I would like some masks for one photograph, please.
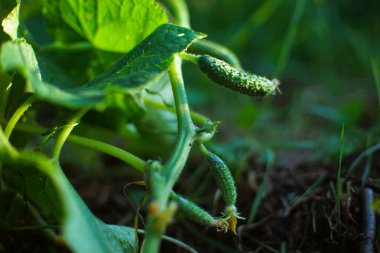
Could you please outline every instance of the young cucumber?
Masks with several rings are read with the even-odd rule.
[[[176,201],[177,201],[179,209],[191,220],[201,225],[208,226],[214,226],[216,221],[208,212],[194,203],[172,192],[171,194],[171,198]]]
[[[212,173],[214,178],[215,179],[219,189],[220,189],[222,196],[226,204],[226,206],[234,206],[237,198],[237,195],[234,180],[229,169],[222,159],[221,159],[216,155],[210,152],[209,153],[207,157],[207,160],[211,168]]]
[[[199,145],[201,151],[205,156],[210,166],[211,171],[220,191],[225,203],[224,216],[224,220],[228,223],[228,227],[236,236],[236,231],[237,219],[245,219],[240,217],[235,205],[237,197],[237,195],[234,180],[229,169],[222,159],[216,155],[207,150],[203,144]]]
[[[227,231],[228,229],[228,223],[226,222],[222,219],[217,219],[215,218],[209,213],[195,203],[187,199],[172,192],[171,195],[171,199],[175,200],[178,204],[179,210],[188,218],[192,221],[204,226],[209,227],[216,227],[217,231]]]
[[[208,55],[201,55],[198,59],[198,64],[200,68],[210,79],[219,84],[225,87],[230,89],[247,95],[254,96],[263,96],[275,94],[276,90],[278,89],[279,81],[275,79],[272,81],[264,77],[259,76],[242,71],[235,68],[223,61]]]

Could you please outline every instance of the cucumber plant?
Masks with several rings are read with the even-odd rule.
[[[199,43],[206,35],[190,29],[186,4],[182,1],[162,1],[171,13],[172,23],[168,23],[164,9],[152,0],[134,1],[117,0],[102,6],[101,1],[91,1],[81,4],[80,0],[41,1],[35,6],[29,1],[16,1],[8,0],[5,10],[9,13],[3,17],[0,58],[0,194],[13,196],[16,204],[12,208],[0,198],[1,215],[14,218],[20,197],[24,194],[31,206],[36,221],[41,228],[48,228],[48,235],[54,239],[63,238],[65,244],[74,252],[135,252],[139,250],[136,233],[138,228],[106,224],[94,216],[65,175],[61,167],[61,158],[64,145],[68,142],[116,157],[141,173],[146,185],[148,205],[141,252],[158,253],[163,233],[177,210],[196,223],[222,231],[230,230],[236,234],[238,212],[235,205],[237,197],[234,181],[229,170],[223,160],[208,150],[204,145],[213,137],[220,122],[212,122],[206,117],[189,109],[182,71],[182,59],[190,60],[197,63],[201,71],[205,72],[210,79],[230,89],[247,95],[262,96],[275,94],[279,81],[273,81],[242,71],[235,54],[216,43]],[[176,113],[178,128],[176,144],[167,161],[151,160],[146,161],[125,149],[92,137],[91,125],[95,121],[101,127],[109,120],[113,129],[120,135],[132,136],[139,146],[150,145],[128,128],[144,118],[147,107]],[[224,214],[215,217],[195,203],[173,192],[173,188],[185,166],[193,144],[198,144],[202,153],[206,158],[225,203]],[[171,84],[174,109],[150,97],[149,87],[159,84],[164,85]],[[64,121],[57,121],[49,128],[43,127],[37,116],[44,107],[53,105],[63,114]],[[36,39],[37,29],[28,21],[30,16],[37,16],[41,22],[46,22],[48,28],[37,31],[50,33],[43,42]],[[93,55],[89,62],[74,62],[69,60],[74,54]],[[14,224],[15,220],[10,218],[0,224],[3,231]],[[122,3],[124,7],[119,15],[110,15]],[[190,51],[200,55],[190,54],[186,51],[193,42],[196,46]],[[21,138],[13,132],[24,132]],[[75,127],[82,135],[73,134]],[[61,66],[66,60],[71,63]],[[41,140],[38,135],[46,136]],[[224,61],[229,61],[233,67]]]
[[[197,63],[202,72],[203,72],[213,81],[225,87],[238,92],[244,94],[252,96],[260,96],[273,95],[278,88],[279,82],[277,79],[269,80],[267,78],[248,73],[230,65],[230,64],[222,60],[216,58],[209,55],[199,55],[199,56],[182,53],[181,55],[186,59],[188,59],[193,62]]]

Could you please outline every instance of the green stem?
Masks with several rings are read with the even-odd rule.
[[[200,56],[195,54],[185,53],[187,52],[184,52],[177,54],[182,58],[186,60],[190,61],[196,64],[198,64],[199,58]]]
[[[88,110],[89,109],[83,109],[76,113],[67,123],[64,127],[60,134],[58,136],[55,144],[53,148],[52,157],[52,159],[58,161],[62,148],[68,137],[74,128],[78,123],[80,119]]]
[[[19,106],[10,119],[7,124],[4,131],[4,136],[8,141],[10,137],[15,126],[20,119],[23,115],[28,109],[32,104],[32,103],[34,100],[34,96],[31,96]],[[0,189],[1,191],[3,186],[2,171],[3,165],[1,161],[0,164]]]
[[[204,156],[206,157],[211,155],[211,152],[204,146],[205,145],[201,143],[200,145],[199,143],[199,149]]]
[[[97,140],[72,134],[67,138],[68,142],[85,147],[104,153],[119,159],[124,162],[130,165],[134,168],[143,173],[145,166],[145,161],[131,153],[125,150],[104,142]],[[15,130],[36,134],[40,134],[45,133],[47,129],[40,127],[22,123],[19,123],[15,126]],[[55,135],[52,136],[55,138]]]
[[[235,53],[226,47],[220,44],[206,39],[201,39],[203,40],[198,40],[193,43],[186,52],[197,54],[207,54],[211,56],[215,57],[228,63],[238,69],[242,69],[240,62],[238,58],[235,54]]]
[[[185,164],[191,148],[196,132],[196,128],[191,119],[190,112],[187,100],[181,69],[181,59],[176,55],[174,60],[170,66],[169,71],[169,75],[173,92],[177,116],[178,126],[178,139],[174,151],[168,161],[162,169],[161,175],[166,182],[166,184],[161,192],[154,192],[150,195],[153,197],[153,201],[158,202],[160,212],[164,211],[167,207],[170,193]],[[147,218],[145,239],[142,246],[142,253],[154,253],[159,251],[161,235],[163,234],[166,224],[160,225],[160,219],[154,214],[149,214]],[[178,24],[185,27],[190,27],[190,22],[189,15],[186,4],[183,0],[166,0],[165,2],[171,7]]]
[[[172,186],[173,186],[182,170],[185,164],[193,142],[196,131],[196,127],[194,125],[190,116],[190,112],[187,100],[186,93],[182,76],[181,65],[181,60],[176,56],[174,60],[169,69],[169,75],[172,86],[174,97],[177,114],[178,126],[178,140],[174,151],[170,159],[165,165],[163,169],[163,176],[168,180],[167,193],[168,197],[171,191]]]
[[[160,213],[166,209],[171,191],[181,172],[186,162],[188,156],[196,133],[194,125],[191,118],[181,71],[181,59],[176,55],[174,60],[170,66],[169,71],[169,75],[172,87],[174,98],[177,115],[178,127],[178,138],[175,149],[167,163],[164,166],[161,173],[166,182],[164,188],[158,193],[153,192],[150,196],[158,196],[151,201],[154,202],[158,202]],[[142,249],[142,253],[154,253],[159,251],[160,241],[161,236],[165,229],[165,227],[160,227],[160,219],[153,214],[149,214],[147,219],[146,228],[146,234]]]
[[[17,150],[10,144],[8,139],[5,135],[1,128],[0,129],[0,154],[4,154],[2,153],[8,154],[8,156],[12,158],[12,159],[17,157],[19,154]]]
[[[130,165],[134,168],[141,172],[144,172],[145,166],[145,161],[129,152],[126,151],[122,149],[106,143],[92,139],[74,135],[70,135],[68,139],[69,142],[93,149],[110,155],[119,159]]]
[[[8,139],[5,135],[1,127],[0,128],[0,159],[2,154],[8,154],[12,159],[18,156],[19,154],[17,150],[10,144]],[[3,186],[4,184],[2,176],[3,162],[2,158],[1,160],[0,161],[0,192],[4,191],[3,190]],[[3,204],[3,198],[0,198],[0,208],[2,208]]]
[[[168,106],[164,103],[160,101],[154,99],[148,98],[144,98],[144,104],[150,107],[152,107],[158,109],[166,110],[172,112],[176,112],[176,111],[175,107],[170,107]],[[198,124],[203,125],[207,122],[210,122],[211,120],[209,118],[202,114],[192,111],[190,113],[191,119],[195,122],[200,123]]]
[[[34,96],[33,96],[29,98],[23,103],[18,108],[14,113],[10,119],[4,131],[4,135],[9,139],[13,130],[13,129],[17,123],[23,115],[28,109],[32,104],[32,103],[34,100]]]

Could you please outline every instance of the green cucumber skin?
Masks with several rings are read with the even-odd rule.
[[[229,169],[222,159],[220,159],[217,155],[210,153],[210,154],[207,158],[207,160],[211,168],[212,173],[220,190],[222,194],[222,196],[227,206],[234,206],[236,202],[237,196],[235,184],[234,180]]]
[[[202,72],[204,72],[210,79],[219,84],[227,88],[231,89],[240,93],[252,96],[263,96],[270,95],[275,93],[277,87],[275,83],[267,79],[267,78],[251,74],[237,69],[233,67],[227,63],[223,61],[208,55],[201,55],[198,60],[198,64]]]
[[[205,210],[194,203],[180,196],[177,196],[177,202],[180,210],[184,213],[186,217],[190,218],[190,220],[204,226],[215,226],[216,224],[216,220],[206,211]]]

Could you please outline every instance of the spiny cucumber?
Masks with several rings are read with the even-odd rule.
[[[192,221],[204,226],[211,227],[216,227],[217,231],[227,231],[228,229],[228,223],[222,219],[217,219],[212,216],[212,215],[202,208],[195,203],[187,199],[172,192],[171,194],[171,198],[177,202],[179,210],[188,218]]]
[[[237,195],[234,180],[229,169],[222,159],[220,158],[216,155],[210,152],[209,152],[207,156],[207,160],[211,168],[212,173],[215,180],[222,194],[222,196],[226,204],[226,206],[234,206],[237,198]]]
[[[201,225],[208,226],[214,226],[216,220],[209,213],[199,206],[193,202],[186,199],[181,196],[177,195],[173,196],[175,195],[172,192],[171,196],[173,199],[177,201],[179,209],[180,210],[184,213],[186,217],[187,217],[194,222],[195,222]]]
[[[208,55],[200,55],[198,58],[198,64],[200,68],[210,79],[219,84],[225,87],[230,89],[247,95],[254,96],[264,96],[268,95],[275,94],[277,88],[279,84],[278,80],[275,79],[272,81],[264,77],[259,76],[242,71],[235,68],[227,63],[223,61]]]
[[[224,220],[228,223],[228,227],[236,236],[236,231],[237,219],[245,219],[240,216],[235,205],[237,197],[236,189],[235,185],[234,180],[229,169],[222,159],[216,155],[207,150],[203,144],[199,145],[201,151],[205,156],[210,166],[211,171],[220,191],[225,203],[224,216]]]

